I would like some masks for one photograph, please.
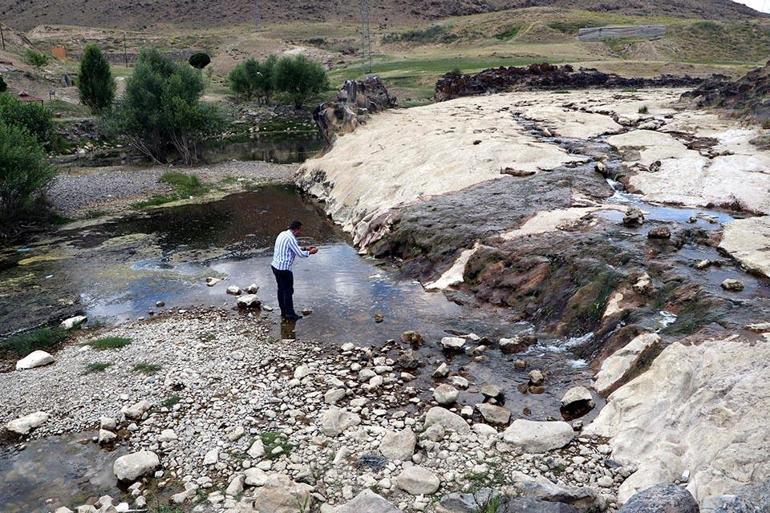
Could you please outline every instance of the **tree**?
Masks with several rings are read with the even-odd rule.
[[[263,76],[263,81],[261,89],[265,97],[268,103],[275,89],[275,67],[278,60],[275,55],[270,55],[262,65],[261,68]]]
[[[81,102],[91,108],[92,111],[98,113],[110,107],[114,100],[116,85],[111,72],[110,65],[97,45],[88,45],[81,60],[78,83]]]
[[[36,51],[32,49],[28,49],[25,54],[25,61],[30,64],[38,68],[41,68],[48,64],[49,60],[49,56],[41,52]]]
[[[45,107],[37,103],[27,102],[22,102],[7,93],[0,95],[0,119],[7,125],[21,128],[37,139],[38,143],[45,146],[50,146],[53,140],[54,133],[52,115],[50,111]]]
[[[45,152],[34,136],[22,127],[9,125],[0,120],[0,221],[10,221],[28,210],[39,195],[51,181],[56,173],[47,163]]]
[[[211,63],[211,58],[207,53],[201,52],[197,52],[192,55],[189,59],[189,64],[193,67],[197,69],[202,70]]]
[[[303,54],[293,57],[283,57],[276,62],[274,72],[274,84],[276,90],[285,94],[294,104],[296,108],[300,108],[308,98],[321,92],[328,88],[328,78],[325,70],[320,63],[307,59]]]
[[[125,139],[149,158],[157,162],[165,162],[174,150],[187,164],[197,162],[199,144],[207,138],[217,133],[223,126],[222,116],[215,107],[201,102],[204,86],[201,74],[188,65],[178,65],[155,49],[141,52],[132,76],[128,80],[124,97],[116,103],[115,108],[104,116],[106,132]]]
[[[238,96],[248,101],[257,95],[259,84],[262,79],[261,76],[262,73],[260,64],[255,59],[251,58],[243,62],[238,64],[231,72],[228,77],[231,90]]]
[[[8,87],[2,76],[0,76],[0,93],[3,93],[7,91]]]

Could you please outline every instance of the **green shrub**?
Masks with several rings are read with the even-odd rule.
[[[91,346],[93,349],[100,350],[119,349],[131,344],[132,340],[128,338],[122,337],[105,337],[87,343],[85,344]]]
[[[207,53],[203,52],[197,52],[192,55],[189,59],[189,64],[193,67],[201,70],[207,66],[211,63],[211,58]]]
[[[15,335],[4,340],[0,341],[0,354],[10,357],[18,358],[22,358],[37,350],[50,350],[64,341],[68,335],[66,330],[59,328],[52,328],[46,327]]]
[[[646,105],[639,108],[638,111],[639,114],[647,114],[649,113],[649,109]]]
[[[78,79],[78,85],[81,102],[86,105],[94,112],[100,112],[110,107],[114,100],[116,85],[111,72],[110,65],[97,45],[88,45],[82,57]]]
[[[115,108],[104,116],[105,131],[113,136],[122,138],[155,162],[165,162],[175,152],[187,165],[198,161],[198,148],[201,142],[220,131],[223,126],[223,118],[216,107],[200,102],[205,88],[201,74],[188,65],[179,65],[155,50],[143,50],[140,54],[133,74],[128,80],[124,97],[116,103]]]
[[[8,89],[7,83],[4,80],[2,76],[0,76],[0,93],[3,93],[7,91]]]
[[[44,53],[36,51],[32,49],[28,49],[25,54],[25,62],[38,68],[42,68],[48,64],[50,59],[48,55]]]
[[[41,192],[46,188],[55,176],[55,172],[52,167],[48,165],[45,152],[35,137],[22,127],[10,125],[0,122],[0,224],[11,221],[31,211],[34,204],[40,197]]]
[[[320,63],[307,59],[303,54],[293,57],[283,57],[276,62],[274,72],[274,80],[275,90],[283,93],[294,103],[295,107],[300,108],[311,97],[320,93],[328,88],[328,79],[326,71]]]
[[[45,107],[37,103],[27,102],[22,102],[7,93],[5,94],[0,94],[0,118],[6,125],[19,127],[24,129],[30,134],[42,145],[50,147],[54,136],[52,113]]]
[[[264,99],[268,102],[274,90],[274,70],[277,60],[276,56],[270,56],[263,64],[252,58],[245,61],[237,65],[231,72],[228,77],[231,90],[239,97],[246,100],[250,100],[255,97]]]
[[[391,43],[402,42],[426,44],[429,43],[449,43],[458,39],[458,36],[450,32],[445,26],[439,25],[434,25],[423,29],[414,29],[399,33],[394,33],[386,34],[383,38],[383,43]]]
[[[177,395],[172,395],[167,398],[163,400],[161,404],[165,407],[167,408],[171,408],[177,404],[181,401],[181,397]]]

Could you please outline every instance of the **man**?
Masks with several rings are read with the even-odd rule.
[[[302,223],[298,221],[293,221],[287,230],[279,234],[275,242],[274,255],[271,267],[277,283],[277,295],[282,319],[289,321],[295,321],[301,318],[294,310],[293,301],[293,280],[292,266],[296,257],[305,258],[317,253],[318,249],[314,246],[307,248],[300,248],[297,240],[302,228]]]

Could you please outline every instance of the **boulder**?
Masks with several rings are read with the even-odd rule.
[[[455,402],[459,396],[459,391],[451,385],[446,384],[442,384],[435,388],[433,395],[434,399],[441,405],[447,405],[451,404]]]
[[[78,327],[87,322],[87,316],[74,316],[76,317],[69,318],[63,321],[60,325],[60,327],[66,330],[71,330]]]
[[[264,445],[261,439],[257,438],[248,450],[247,453],[251,458],[256,459],[261,459],[265,454],[265,450]]]
[[[135,420],[139,420],[143,418],[144,414],[151,408],[151,404],[146,400],[142,400],[130,406],[122,408],[121,411],[127,419]]]
[[[722,282],[721,286],[724,290],[734,292],[739,292],[744,290],[745,286],[741,281],[734,279],[726,279]]]
[[[42,350],[36,350],[31,353],[16,363],[16,370],[27,370],[51,364],[55,361],[52,355]]]
[[[440,481],[438,477],[429,469],[416,465],[412,465],[406,468],[396,477],[396,485],[401,489],[412,495],[430,495],[434,493],[439,489]]]
[[[623,348],[614,353],[602,363],[601,367],[595,378],[594,388],[602,395],[608,395],[623,384],[627,382],[661,350],[661,340],[659,334],[647,333],[636,337]]]
[[[380,444],[380,451],[384,456],[390,460],[405,461],[410,461],[414,452],[417,440],[415,434],[409,427],[398,432],[388,431],[383,438]]]
[[[292,481],[290,477],[282,474],[272,474],[254,497],[253,507],[258,512],[281,513],[296,513],[300,511],[311,511],[314,499],[312,493],[313,487],[309,485]]]
[[[320,424],[321,431],[327,436],[333,437],[337,437],[349,428],[360,424],[361,420],[358,415],[333,406],[321,415]]]
[[[530,336],[518,336],[518,335],[511,338],[501,338],[499,341],[499,346],[501,351],[506,354],[510,354],[524,352],[531,346],[537,343],[537,338]]]
[[[506,442],[521,447],[526,453],[542,453],[563,447],[571,442],[575,435],[572,427],[568,423],[560,421],[533,421],[522,419],[516,419],[503,433],[503,437]]]
[[[511,475],[511,483],[519,495],[527,497],[531,497],[550,502],[557,502],[571,505],[582,511],[591,510],[599,510],[599,498],[596,493],[590,487],[573,488],[557,484],[542,476],[533,477],[518,471],[514,471]]]
[[[452,493],[444,497],[436,507],[435,513],[468,513],[493,512],[489,506],[493,497],[497,494],[486,488],[471,494]],[[578,509],[570,505],[556,502],[550,502],[533,497],[501,497],[499,506],[493,513],[579,513]]]
[[[244,483],[247,487],[248,486],[260,487],[265,485],[268,481],[269,477],[267,473],[259,468],[253,467],[245,470]]]
[[[770,342],[757,343],[753,336],[732,335],[723,339],[704,341],[697,345],[686,345],[676,342],[664,349],[647,371],[612,394],[594,422],[585,428],[584,434],[610,438],[613,459],[624,464],[633,464],[638,470],[627,478],[617,492],[621,504],[638,491],[660,483],[674,482],[687,470],[690,474],[687,487],[699,502],[706,497],[727,494],[748,483],[752,476],[770,476],[770,446],[762,434],[767,433],[767,416],[765,412],[770,411]]]
[[[661,484],[649,488],[637,493],[628,500],[619,511],[619,513],[699,513],[699,506],[694,497],[685,489],[676,485],[671,485]]]
[[[765,480],[757,483],[736,489],[729,495],[716,496],[707,498],[704,502],[704,511],[710,511],[713,513],[770,513],[770,480]]]
[[[336,508],[333,513],[403,513],[398,508],[382,497],[369,489],[366,489],[361,492],[352,500],[347,503]]]
[[[241,290],[238,286],[232,285],[228,287],[227,286],[226,293],[229,295],[237,295],[235,296],[242,294]]]
[[[467,422],[460,416],[442,407],[433,407],[427,412],[424,424],[426,428],[436,425],[448,431],[453,431],[461,435],[469,434],[471,429]]]
[[[408,370],[412,370],[416,369],[421,365],[416,353],[412,349],[408,349],[400,354],[397,360],[397,364],[402,368]]]
[[[34,429],[38,428],[49,419],[49,415],[44,412],[37,412],[18,418],[7,423],[5,427],[8,430],[19,435],[27,435]]]
[[[623,225],[630,227],[634,227],[643,225],[645,219],[644,214],[640,209],[636,208],[629,208],[625,214],[623,220]]]
[[[466,343],[466,339],[459,337],[443,337],[441,341],[442,348],[447,351],[461,351]]]
[[[113,467],[113,471],[118,481],[127,482],[133,482],[142,477],[153,473],[160,465],[159,457],[153,452],[145,450],[119,457],[114,463]]]
[[[507,425],[510,420],[511,413],[508,409],[490,404],[486,403],[478,404],[475,406],[481,414],[485,421],[491,424],[503,425]]]
[[[671,238],[671,231],[669,227],[665,226],[658,226],[651,229],[648,233],[648,238],[651,239],[665,240]]]
[[[256,294],[248,294],[237,297],[237,304],[238,308],[248,309],[249,308],[258,308],[261,306],[261,302]]]
[[[572,419],[580,417],[586,414],[595,407],[595,403],[591,391],[587,388],[582,386],[578,386],[569,389],[564,395],[561,401],[561,410],[562,414],[565,418]]]
[[[98,436],[97,440],[100,445],[111,444],[117,437],[117,435],[111,431],[103,429],[98,430]]]

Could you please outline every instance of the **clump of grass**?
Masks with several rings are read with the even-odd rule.
[[[105,337],[86,343],[86,344],[97,350],[102,350],[119,349],[131,344],[132,340],[130,338],[120,337]]]
[[[644,105],[638,109],[638,113],[641,114],[647,114],[649,113],[649,109],[648,106]]]
[[[144,362],[133,365],[133,371],[141,373],[147,375],[151,375],[156,373],[162,369],[160,365],[145,363],[147,362]]]
[[[5,355],[9,357],[23,358],[36,350],[48,350],[58,345],[68,337],[66,330],[59,328],[54,328],[46,327],[15,335],[4,340],[0,341],[0,355]]]
[[[286,455],[290,454],[294,447],[283,434],[277,432],[268,431],[261,433],[260,438],[264,445],[266,456],[271,459],[274,459],[282,455]],[[283,451],[275,456],[272,452],[277,447],[281,447]]]
[[[112,366],[112,363],[98,362],[87,364],[85,370],[81,373],[84,375],[88,375],[90,374],[103,372],[107,369]]]
[[[167,408],[171,408],[177,404],[181,401],[181,397],[177,395],[172,395],[162,401],[161,405]]]
[[[202,195],[209,191],[209,187],[200,181],[198,177],[194,175],[188,175],[177,172],[166,172],[161,177],[159,181],[174,187],[174,192],[170,194],[165,194],[155,195],[146,200],[141,201],[134,204],[135,208],[144,208],[158,206],[185,198],[193,197]]]

